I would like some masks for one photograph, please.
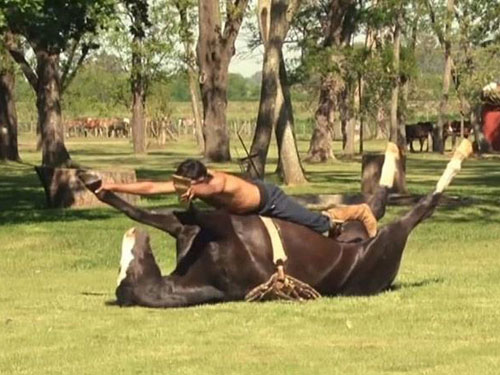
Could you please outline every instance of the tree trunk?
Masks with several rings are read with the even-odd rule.
[[[195,122],[195,126],[196,138],[198,146],[201,152],[205,153],[205,143],[203,135],[203,125],[199,106],[200,100],[198,90],[198,76],[196,72],[192,68],[188,68],[189,82],[191,102],[192,111]]]
[[[398,13],[394,30],[393,39],[393,83],[391,93],[390,118],[390,134],[389,138],[391,142],[400,145],[402,141],[400,131],[400,127],[398,114],[400,83],[400,52],[402,19],[401,8]]]
[[[355,133],[356,119],[352,112],[353,111],[348,110],[347,120],[346,125],[346,143],[344,151],[344,154],[348,157],[353,157],[355,153]]]
[[[279,55],[275,49],[271,49],[266,47],[269,37],[271,18],[271,0],[258,0],[258,6],[259,10],[258,19],[260,28],[261,38],[265,48],[264,52],[262,74],[260,98],[257,121],[250,151],[250,155],[252,162],[248,164],[247,174],[253,178],[263,178],[265,174],[265,166],[274,124],[275,100],[278,88],[276,78],[279,74],[278,70],[278,65]]]
[[[284,183],[288,185],[302,184],[307,182],[301,162],[297,146],[294,130],[294,124],[292,103],[287,80],[286,68],[281,50],[280,52],[279,87],[276,99],[276,109],[275,116],[277,117],[276,132],[276,136],[278,148],[279,162],[278,164]]]
[[[333,114],[335,111],[336,102],[340,89],[343,84],[340,78],[333,76],[337,74],[330,72],[321,77],[322,82],[320,92],[318,107],[315,113],[315,118],[316,124],[310,142],[310,146],[306,160],[318,162],[323,162],[331,158],[335,158],[331,149],[331,144],[333,133]],[[328,9],[328,17],[324,29],[322,47],[325,49],[329,48],[336,51],[348,43],[354,30],[352,19],[347,15],[354,9],[356,1],[352,0],[341,1],[337,0],[333,0],[327,3]],[[347,141],[345,116],[341,119],[342,124],[343,150]],[[332,66],[338,68],[341,63],[333,53],[330,57],[332,60]]]
[[[227,98],[228,70],[230,60],[234,52],[234,39],[238,33],[242,18],[233,19],[228,11],[228,19],[222,33],[218,0],[199,0],[199,35],[197,51],[200,74],[200,87],[203,109],[205,151],[204,156],[211,161],[221,162],[230,160],[230,148],[226,120]],[[247,2],[243,1],[245,7]],[[230,27],[233,31],[228,31]],[[237,10],[232,10],[237,13]]]
[[[274,123],[274,117],[278,84],[276,78],[278,75],[279,55],[274,50],[266,49],[264,53],[261,90],[259,107],[257,121],[254,135],[250,151],[253,162],[249,165],[247,173],[254,178],[263,178],[265,174],[265,166]]]
[[[442,96],[441,98],[438,118],[437,125],[433,133],[433,151],[436,152],[443,153],[444,151],[443,133],[444,123],[446,119],[449,95],[449,90],[451,82],[451,75],[453,62],[451,52],[451,42],[450,37],[451,24],[454,13],[454,0],[447,0],[447,10],[445,26],[444,41],[444,56],[445,60],[443,76]]]
[[[37,68],[37,73],[38,79],[36,92],[37,96],[37,106],[39,121],[41,131],[42,155],[42,165],[47,166],[55,167],[68,166],[72,164],[69,154],[64,143],[64,133],[61,115],[60,90],[60,81],[58,72],[59,64],[59,55],[49,53],[43,50],[36,50]]]
[[[285,0],[259,1],[259,17],[261,29],[261,35],[265,46],[262,77],[261,94],[257,123],[251,148],[250,156],[255,156],[247,169],[250,176],[263,178],[265,171],[265,165],[273,127],[276,131],[279,157],[278,168],[286,184],[298,184],[306,181],[298,154],[293,127],[293,117],[291,100],[286,81],[286,71],[282,54],[282,46],[289,27],[289,23],[298,6],[298,2],[292,2],[288,4]]]
[[[192,111],[195,122],[195,130],[197,143],[201,152],[204,153],[205,149],[205,143],[203,133],[203,127],[199,104],[200,102],[200,96],[198,91],[199,75],[195,68],[196,61],[196,57],[193,50],[194,40],[192,28],[193,25],[190,23],[188,15],[188,9],[191,5],[187,2],[181,1],[175,1],[174,3],[179,13],[180,19],[180,35],[184,45],[184,50],[188,76],[191,102]]]
[[[142,51],[143,45],[142,39],[138,36],[134,36],[132,43],[132,57],[131,80],[132,102],[132,115],[131,124],[133,140],[133,145],[134,153],[141,154],[146,152],[146,130],[144,118],[145,110],[145,103],[146,99],[145,92],[145,82]]]
[[[17,135],[17,114],[14,97],[15,78],[13,66],[8,55],[4,54],[0,57],[0,140],[0,160],[20,161],[18,150]]]
[[[308,153],[305,160],[309,162],[324,162],[330,159],[335,159],[331,145],[334,132],[334,120],[333,116],[335,105],[335,98],[336,94],[335,83],[331,73],[322,78],[318,107],[315,113],[315,127],[310,142]]]

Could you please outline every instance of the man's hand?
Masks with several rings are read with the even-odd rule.
[[[181,202],[189,202],[193,199],[195,198],[195,193],[192,185],[184,194],[182,194],[180,198]]]

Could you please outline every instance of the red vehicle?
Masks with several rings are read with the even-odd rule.
[[[496,83],[491,83],[483,88],[482,97],[484,102],[481,113],[482,125],[482,130],[486,140],[487,140],[493,151],[500,151],[500,85]]]

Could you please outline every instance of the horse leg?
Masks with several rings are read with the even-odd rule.
[[[225,296],[223,292],[212,286],[208,285],[185,287],[178,287],[174,284],[169,284],[166,276],[157,289],[148,285],[140,286],[136,287],[134,291],[134,302],[138,305],[147,307],[160,308],[183,307],[210,303],[214,303],[223,301]]]
[[[343,288],[341,293],[345,295],[366,295],[375,294],[387,289],[393,282],[398,272],[402,256],[407,240],[412,229],[420,222],[431,215],[435,208],[441,195],[440,193],[433,194],[431,193],[415,205],[412,210],[400,219],[393,222],[382,228],[372,240],[361,243],[358,256],[360,260],[357,264],[355,270]]]
[[[152,226],[165,232],[177,239],[176,245],[177,263],[179,263],[189,250],[196,236],[200,231],[199,227],[195,225],[184,225],[172,211],[159,213],[158,212],[145,210],[134,206],[124,200],[112,192],[104,190],[96,192],[102,184],[102,180],[98,176],[94,174],[83,172],[78,172],[78,176],[89,190],[95,194],[99,200],[111,206],[124,213],[132,219],[146,225]]]
[[[413,145],[413,140],[415,139],[411,138],[410,143],[410,152],[415,153],[415,151]]]
[[[378,185],[374,193],[368,198],[367,203],[376,219],[379,220],[385,215],[385,213],[388,197],[389,187]]]
[[[386,149],[385,156],[378,187],[373,195],[368,199],[367,203],[370,207],[377,221],[385,215],[385,209],[387,204],[388,194],[393,185],[397,167],[397,162],[400,157],[399,147],[396,144],[389,142]]]
[[[349,294],[357,294],[363,292],[375,293],[389,287],[396,276],[404,248],[408,237],[411,232],[418,224],[432,215],[442,195],[443,190],[450,184],[453,178],[461,168],[461,162],[472,153],[472,144],[465,139],[456,150],[452,158],[437,184],[435,191],[422,198],[409,212],[399,219],[382,228],[374,239],[365,243],[362,250],[362,259],[356,271],[356,277],[349,281],[344,293]]]

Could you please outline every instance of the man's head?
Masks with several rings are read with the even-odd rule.
[[[200,181],[205,179],[209,176],[205,165],[199,161],[192,159],[187,159],[181,163],[176,170],[175,175],[181,176],[190,179],[194,181]]]

